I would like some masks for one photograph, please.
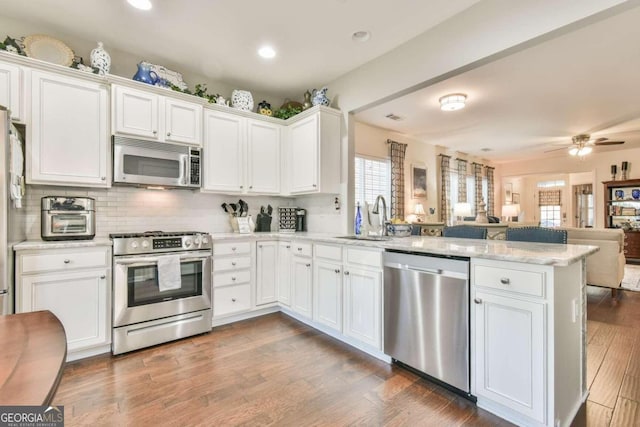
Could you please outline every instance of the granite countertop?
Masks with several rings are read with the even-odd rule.
[[[378,241],[364,240],[353,240],[340,238],[333,234],[319,233],[273,233],[240,234],[236,233],[216,233],[212,234],[214,242],[224,240],[238,239],[271,240],[308,240],[327,243],[366,247],[432,254],[520,262],[532,264],[566,266],[600,250],[597,246],[522,242],[512,242],[497,240],[485,240],[454,238],[413,236],[409,237],[392,237],[387,240]]]
[[[91,247],[106,246],[112,246],[112,241],[108,238],[95,238],[91,240],[78,240],[56,241],[28,240],[14,245],[13,249],[17,251],[24,250],[56,249]]]

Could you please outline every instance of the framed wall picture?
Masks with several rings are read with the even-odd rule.
[[[512,190],[512,183],[505,183],[504,186],[504,202],[507,203],[512,203],[513,198],[512,200],[513,195]]]
[[[425,199],[427,196],[427,170],[425,164],[411,164],[412,190],[412,199],[420,198]]]
[[[520,194],[518,193],[512,193],[512,204],[519,204],[520,202]]]

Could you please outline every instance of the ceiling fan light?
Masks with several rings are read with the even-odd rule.
[[[572,147],[574,148],[569,149],[569,154],[573,156],[579,155],[578,154],[580,150],[576,147]]]
[[[581,148],[578,153],[579,156],[583,156],[591,153],[593,149],[589,146],[585,146]]]
[[[453,94],[449,94],[444,96],[439,99],[441,111],[452,111],[459,110],[465,107],[467,96],[466,94],[458,93]]]

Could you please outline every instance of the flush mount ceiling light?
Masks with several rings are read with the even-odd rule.
[[[127,0],[128,3],[132,6],[138,9],[143,10],[149,10],[152,8],[152,4],[150,0]]]
[[[369,40],[371,36],[370,32],[366,31],[357,31],[352,34],[352,40],[358,42],[365,42]]]
[[[465,103],[467,98],[467,94],[458,93],[453,94],[449,94],[444,96],[439,99],[441,111],[452,111],[459,110],[465,107]]]
[[[259,56],[266,59],[270,59],[275,57],[276,55],[276,51],[270,46],[262,46],[258,51]]]

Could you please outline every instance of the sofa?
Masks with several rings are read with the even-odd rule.
[[[587,284],[597,286],[612,288],[612,296],[616,296],[617,290],[620,286],[624,275],[624,269],[626,261],[624,253],[624,233],[622,229],[605,229],[561,227],[558,229],[567,230],[567,244],[573,244],[599,246],[599,251],[589,256],[586,263],[587,271]]]

